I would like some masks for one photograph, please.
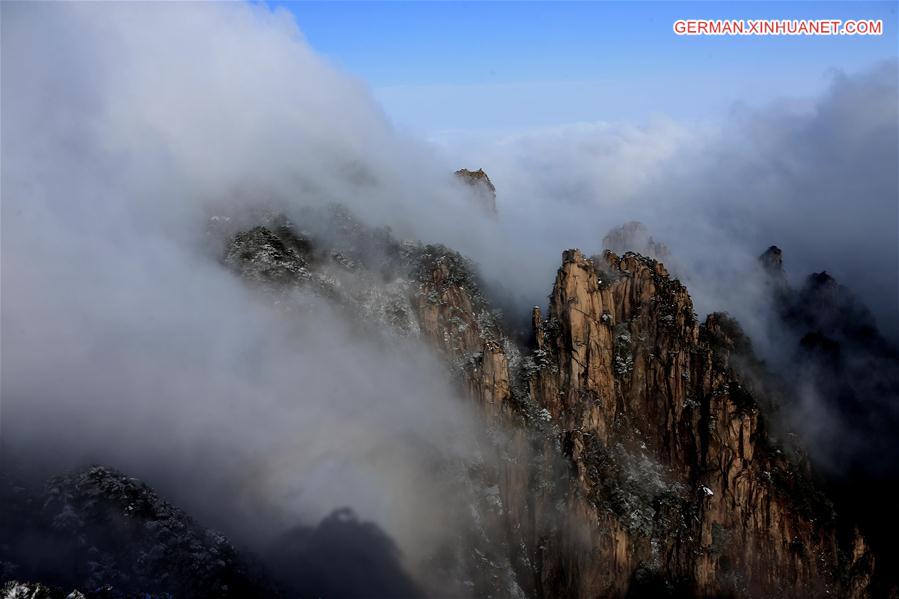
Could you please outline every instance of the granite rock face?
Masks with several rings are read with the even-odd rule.
[[[864,541],[855,531],[841,531],[834,525],[829,503],[814,490],[802,464],[791,462],[767,436],[764,416],[752,388],[730,364],[741,333],[728,316],[712,314],[701,324],[696,321],[687,289],[669,277],[661,263],[632,253],[621,257],[609,253],[590,260],[577,251],[567,251],[558,273],[540,344],[553,356],[559,372],[541,372],[535,381],[534,395],[557,422],[583,494],[594,506],[600,522],[612,512],[615,525],[598,527],[595,570],[570,591],[579,596],[624,595],[641,576],[663,582],[666,588],[687,590],[702,595],[734,594],[739,595],[790,596],[811,592],[850,596],[865,595],[873,563]],[[627,473],[629,463],[642,463],[645,476],[656,479],[632,500],[633,481],[641,477]]]

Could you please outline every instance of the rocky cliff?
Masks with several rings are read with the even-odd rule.
[[[534,381],[534,396],[556,419],[581,489],[599,512],[613,512],[617,525],[606,531],[605,558],[618,574],[609,576],[599,565],[593,582],[578,589],[579,596],[626,593],[631,573],[661,578],[669,586],[682,584],[701,595],[728,593],[784,597],[814,591],[850,596],[864,592],[872,564],[862,538],[851,532],[844,537],[833,525],[827,502],[815,493],[801,464],[790,462],[767,435],[765,419],[751,385],[732,365],[737,347],[746,345],[737,325],[725,315],[710,315],[702,325],[696,321],[687,289],[669,277],[662,264],[635,254],[588,259],[576,251],[566,252],[553,289],[547,319],[539,322],[538,345],[553,356],[559,372],[541,371]],[[632,463],[658,477],[642,497],[628,489]]]
[[[513,461],[500,478],[516,546],[523,547],[522,585],[537,596],[597,597],[647,593],[754,596],[796,596],[801,594],[866,596],[875,561],[856,529],[839,524],[829,501],[816,488],[801,456],[777,445],[767,432],[764,400],[758,401],[748,364],[760,367],[738,325],[726,315],[714,314],[697,323],[686,288],[670,277],[661,263],[632,253],[589,258],[574,249],[564,253],[545,316],[535,307],[533,345],[512,351],[492,334],[484,337],[472,310],[473,286],[441,286],[439,311],[424,305],[425,332],[450,353],[478,356],[465,380],[491,416],[503,414],[543,435],[537,451],[562,453],[570,468],[571,478],[546,480],[547,474]],[[457,329],[438,315],[453,315],[468,334],[458,346],[441,343]],[[438,264],[424,289],[448,278],[446,268]]]

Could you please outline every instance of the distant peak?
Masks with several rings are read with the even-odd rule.
[[[486,172],[481,168],[475,171],[463,168],[455,172],[456,176],[474,189],[479,200],[488,213],[494,216],[497,214],[496,203],[496,191],[494,186]]]
[[[668,262],[671,256],[669,249],[665,244],[655,240],[645,225],[638,221],[629,221],[608,231],[603,240],[603,248],[619,255],[623,255],[630,251],[664,262]]]
[[[822,271],[817,273],[812,273],[809,277],[809,281],[812,286],[816,288],[834,287],[837,286],[837,282],[830,274],[825,271]]]
[[[770,274],[780,277],[784,277],[783,258],[783,253],[781,249],[775,245],[772,245],[758,257],[759,262],[764,269]]]

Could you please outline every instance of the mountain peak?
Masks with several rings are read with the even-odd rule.
[[[486,172],[481,168],[475,171],[463,168],[455,172],[456,176],[474,189],[483,207],[490,215],[494,216],[497,214],[496,201],[496,189]]]
[[[671,256],[669,249],[665,244],[655,240],[648,229],[641,221],[630,221],[609,230],[603,239],[603,248],[621,256],[630,251],[664,262],[668,262]]]
[[[767,273],[780,277],[784,276],[783,259],[783,252],[777,245],[772,245],[758,257],[759,262]]]

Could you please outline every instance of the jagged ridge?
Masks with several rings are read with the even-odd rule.
[[[805,465],[767,435],[764,408],[751,384],[731,362],[736,353],[752,362],[751,347],[732,318],[715,314],[698,324],[686,289],[657,261],[631,253],[588,259],[575,249],[564,253],[545,318],[535,309],[532,346],[518,347],[505,336],[484,298],[470,262],[443,247],[412,245],[402,252],[404,273],[414,283],[405,289],[420,333],[457,365],[465,388],[484,406],[489,421],[521,431],[500,451],[513,457],[496,477],[507,522],[499,523],[521,589],[533,596],[622,596],[639,588],[704,595],[761,593],[788,596],[815,590],[849,596],[864,596],[873,568],[873,559],[858,531],[838,529],[829,503],[812,484]],[[571,469],[571,477],[552,467],[554,455],[563,455]],[[529,464],[518,458],[535,453],[544,457]]]

